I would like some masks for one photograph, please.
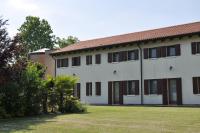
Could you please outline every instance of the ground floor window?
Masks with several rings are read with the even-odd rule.
[[[77,83],[74,87],[73,93],[74,97],[76,97],[80,99],[80,83]]]
[[[92,96],[92,82],[87,82],[86,85],[86,96]]]
[[[193,77],[193,93],[196,94],[200,94],[200,77]]]

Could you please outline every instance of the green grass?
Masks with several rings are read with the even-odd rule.
[[[23,132],[42,133],[200,133],[200,108],[174,107],[159,107],[125,106],[88,106],[88,113],[82,114],[77,114],[55,115],[46,115],[35,117],[24,118],[20,118],[5,120],[0,120],[0,132],[7,133],[19,133]]]

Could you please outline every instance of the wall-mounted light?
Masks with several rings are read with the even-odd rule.
[[[73,73],[73,76],[75,76],[77,75]]]
[[[113,74],[116,74],[118,72],[115,70],[114,69]]]
[[[173,66],[170,66],[169,68],[170,72],[173,68]]]

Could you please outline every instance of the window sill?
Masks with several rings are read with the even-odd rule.
[[[144,95],[147,96],[153,97],[156,96],[160,96],[162,94],[147,94],[149,95]]]
[[[76,68],[81,66],[71,66],[71,68]]]
[[[196,96],[200,96],[200,94],[193,94]]]
[[[58,67],[60,68],[56,68],[59,69],[65,69],[69,67]]]
[[[123,96],[131,97],[140,96],[138,95],[125,95]]]

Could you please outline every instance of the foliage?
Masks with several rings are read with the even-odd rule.
[[[72,44],[74,44],[80,41],[78,39],[77,37],[69,36],[66,38],[62,38],[62,39],[58,37],[56,39],[56,44],[58,44],[59,48],[62,48],[68,46]]]
[[[20,28],[18,29],[20,33],[19,34],[21,38],[21,43],[25,46],[27,51],[25,52],[30,52],[43,48],[48,48],[52,49],[54,46],[54,38],[53,32],[50,25],[49,24],[46,20],[42,19],[42,20],[38,17],[31,16],[27,16],[26,19],[26,21],[22,24]]]
[[[87,110],[87,108],[82,104],[81,104],[79,100],[73,97],[68,96],[66,99],[66,102],[64,108],[64,112],[67,113],[80,113],[88,111]]]
[[[55,83],[56,91],[58,92],[59,98],[58,102],[59,110],[60,112],[64,112],[64,105],[65,97],[67,96],[71,96],[73,91],[73,87],[77,81],[77,78],[70,76],[59,76],[57,77],[56,78]]]

